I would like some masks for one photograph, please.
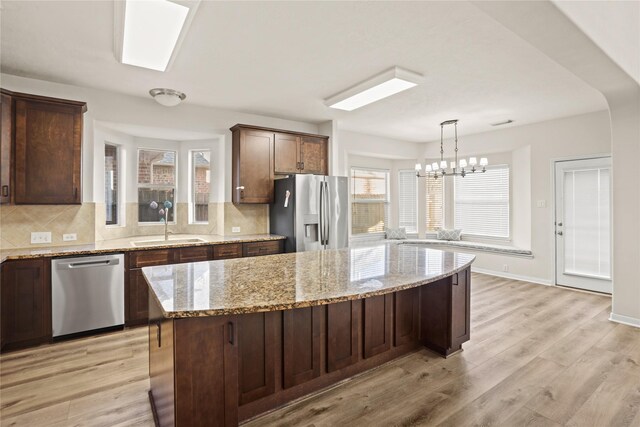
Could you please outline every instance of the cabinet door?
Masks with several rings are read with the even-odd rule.
[[[280,314],[276,312],[267,312],[265,313],[254,313],[238,316],[236,321],[238,346],[238,379],[239,405],[243,405],[275,393],[276,365],[276,353],[278,345],[276,341],[276,317]]]
[[[125,325],[130,326],[140,324],[144,324],[148,322],[148,297],[149,293],[148,286],[141,269],[136,269],[128,271],[125,289],[125,298],[126,314]]]
[[[0,137],[0,204],[10,203],[13,191],[11,179],[11,161],[13,146],[13,110],[12,97],[2,92],[0,104],[0,118],[1,122]]]
[[[274,153],[275,171],[276,174],[281,174],[298,173],[300,168],[300,137],[293,135],[276,133],[274,143],[275,155]]]
[[[195,247],[186,247],[178,249],[176,255],[178,263],[195,262],[207,261],[211,258],[210,254],[211,250],[210,246],[197,246]]]
[[[328,175],[327,156],[328,158],[327,147],[327,139],[318,137],[303,136],[301,139],[301,169],[302,173],[324,175]]]
[[[451,344],[454,349],[458,347],[463,343],[470,339],[470,312],[469,308],[470,300],[470,271],[467,269],[453,275],[451,279],[452,280],[451,295],[452,301],[451,338],[452,342]]]
[[[273,155],[274,151],[273,146],[274,134],[270,132],[241,129],[236,139],[233,152],[234,178],[233,198],[234,203],[272,203],[274,188],[273,184],[274,174]]]
[[[237,367],[237,348],[234,324],[230,318],[219,316],[209,317],[178,319],[174,321],[175,353],[175,363],[176,427],[217,426],[238,426],[237,398],[238,394]]]
[[[15,102],[15,204],[81,204],[81,155],[82,133],[82,112],[78,107],[30,100],[25,100],[17,98]]]
[[[235,243],[233,244],[229,244],[215,245],[213,248],[213,260],[238,258],[242,257],[242,243]]]
[[[364,319],[364,358],[368,358],[384,352],[391,348],[391,331],[392,319],[391,315],[393,295],[381,295],[363,299]]]
[[[346,301],[327,305],[327,371],[330,372],[344,368],[357,362],[358,360],[358,331],[359,329],[360,301]]]
[[[418,339],[419,321],[419,287],[407,290],[396,292],[394,297],[395,303],[394,311],[395,315],[394,330],[394,345],[397,346],[414,342]]]
[[[51,324],[51,294],[48,259],[36,259],[31,260],[8,261],[3,264],[2,271],[1,291],[2,307],[1,325],[2,331],[2,347],[19,347],[21,342],[27,345],[48,341],[52,337]]]
[[[251,242],[243,244],[243,256],[248,257],[268,255],[278,254],[282,252],[283,242],[279,240],[277,241]]]
[[[283,311],[283,370],[284,388],[288,388],[313,379],[320,375],[320,341],[322,314],[322,307],[309,307]]]

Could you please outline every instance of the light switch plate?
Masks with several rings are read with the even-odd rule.
[[[232,227],[232,232],[235,233],[240,233],[241,229],[240,227]]]
[[[546,201],[544,200],[538,200],[537,203],[537,207],[540,208],[545,208],[546,206]]]
[[[68,234],[63,234],[63,241],[73,241],[77,240],[77,234],[75,233],[70,233]]]
[[[31,244],[38,244],[51,243],[52,239],[51,236],[51,232],[32,232],[31,235]]]

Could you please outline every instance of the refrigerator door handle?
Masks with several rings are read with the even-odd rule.
[[[329,235],[330,219],[328,218],[329,214],[329,205],[330,199],[328,183],[325,181],[323,183],[325,187],[324,195],[325,197],[323,204],[325,211],[323,215],[324,229],[324,245],[329,245]]]
[[[324,182],[320,182],[319,209],[318,208],[319,214],[319,222],[318,227],[320,244],[324,246]]]

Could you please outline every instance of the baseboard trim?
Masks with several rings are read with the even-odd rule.
[[[609,320],[618,323],[623,324],[634,327],[640,328],[640,319],[628,316],[617,314],[616,314],[612,312],[610,314]]]
[[[473,272],[504,278],[522,281],[543,285],[548,286],[552,286],[553,284],[551,281],[535,277],[520,275],[504,272],[496,272],[496,271],[479,268],[477,268],[472,265],[471,270]]]

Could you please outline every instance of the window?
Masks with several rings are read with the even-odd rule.
[[[407,233],[417,233],[417,183],[416,172],[413,170],[403,170],[399,172],[399,178],[398,183],[399,187],[398,192],[399,214],[399,227],[403,227],[406,228]]]
[[[351,173],[352,199],[352,234],[361,234],[381,232],[385,232],[385,227],[388,222],[389,196],[389,171],[385,170],[379,170],[352,168]]]
[[[151,223],[163,221],[160,211],[164,202],[169,201],[174,206],[169,210],[168,217],[168,222],[174,221],[175,217],[176,159],[176,152],[156,150],[140,149],[138,153],[138,222],[144,222]],[[159,206],[155,209],[150,205],[153,201],[157,202]]]
[[[444,228],[444,178],[441,177],[437,179],[433,177],[426,177],[426,232],[435,232],[440,228]]]
[[[105,177],[104,181],[105,193],[106,225],[117,225],[119,217],[119,164],[118,147],[110,144],[105,144]]]
[[[191,164],[192,168],[191,179],[191,223],[208,223],[208,210],[210,186],[210,163],[211,155],[210,151],[191,151]]]
[[[509,220],[510,213],[509,166],[503,165],[489,168],[483,173],[470,174],[465,177],[455,177],[454,198],[454,214],[455,228],[461,228],[464,234],[501,238],[508,238],[510,229]]]

